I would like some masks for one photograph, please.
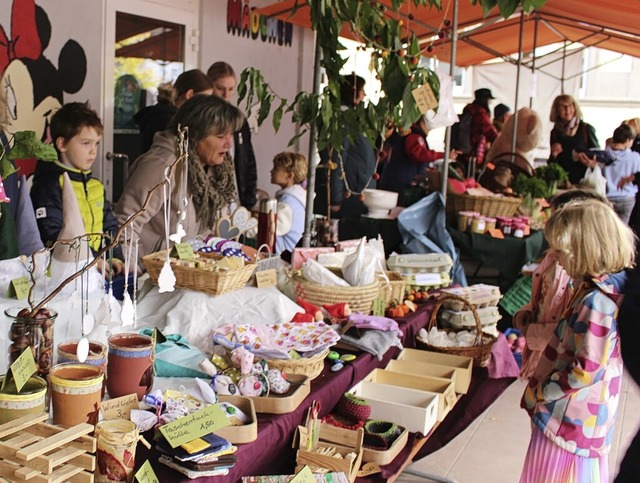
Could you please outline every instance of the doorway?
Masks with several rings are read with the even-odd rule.
[[[127,179],[128,168],[142,152],[142,139],[139,127],[133,118],[141,108],[155,104],[158,86],[163,83],[173,82],[179,74],[195,65],[197,49],[197,20],[199,5],[197,1],[185,0],[167,0],[161,3],[149,0],[107,0],[105,52],[104,105],[103,115],[105,128],[103,145],[102,174],[108,198],[115,203],[119,199]]]

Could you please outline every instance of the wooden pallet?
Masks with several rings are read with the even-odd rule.
[[[86,423],[82,423],[67,429],[45,423],[50,415],[43,413],[39,415],[28,415],[0,425],[0,477],[12,482],[25,481],[55,483],[69,482],[76,483],[90,483],[94,481],[96,442],[95,437],[86,436],[94,431],[94,426]]]

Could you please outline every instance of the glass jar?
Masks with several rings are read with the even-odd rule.
[[[5,314],[11,321],[9,332],[9,339],[11,343],[8,349],[9,365],[13,363],[22,353],[26,347],[30,347],[34,357],[37,368],[37,375],[46,376],[49,372],[53,363],[54,340],[54,326],[55,320],[58,315],[54,310],[47,308],[42,308],[32,317],[28,317],[32,309],[19,307],[10,307],[5,310]]]
[[[472,219],[471,226],[471,232],[478,234],[484,234],[486,230],[486,224],[484,218],[480,217],[477,217]]]
[[[332,247],[336,245],[339,240],[338,236],[339,224],[339,219],[333,219],[329,220],[325,218],[317,218],[315,225],[316,230],[315,239],[315,246],[322,247]]]

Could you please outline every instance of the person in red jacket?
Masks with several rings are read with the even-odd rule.
[[[475,100],[463,108],[463,114],[467,112],[471,113],[472,117],[470,135],[471,152],[466,155],[464,161],[469,161],[474,157],[477,164],[482,164],[484,160],[485,154],[490,146],[495,140],[499,134],[491,119],[491,111],[489,105],[489,101],[495,99],[492,94],[491,90],[486,88],[480,88],[474,92]]]

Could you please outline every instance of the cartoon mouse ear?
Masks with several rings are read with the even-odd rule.
[[[49,18],[47,14],[42,7],[36,5],[35,9],[35,16],[38,35],[42,46],[40,52],[44,52],[48,46],[50,41],[51,35],[51,24]]]
[[[84,50],[75,40],[68,40],[63,47],[60,53],[58,61],[58,67],[60,82],[64,91],[71,94],[78,92],[84,84],[87,72],[87,62]]]

